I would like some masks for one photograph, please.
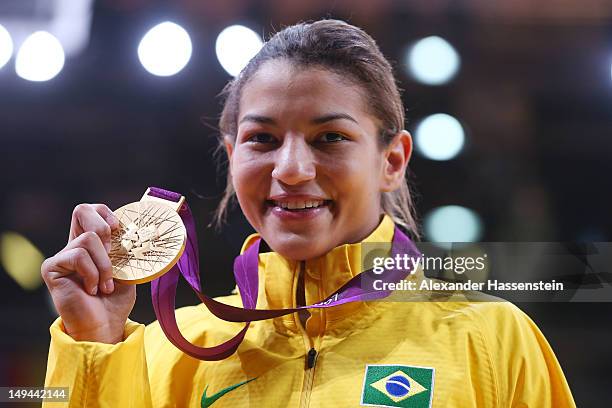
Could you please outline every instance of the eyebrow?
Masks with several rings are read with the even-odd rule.
[[[315,118],[310,121],[313,124],[318,125],[326,123],[331,121],[338,120],[348,120],[353,122],[359,125],[358,121],[351,116],[345,113],[331,113]],[[266,116],[253,114],[249,114],[244,116],[239,123],[248,122],[253,122],[261,124],[277,125],[275,120],[271,118]]]

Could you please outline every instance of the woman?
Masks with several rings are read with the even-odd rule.
[[[371,405],[413,407],[574,407],[571,393],[552,350],[534,323],[516,307],[504,302],[357,302],[253,323],[237,352],[223,361],[203,362],[187,356],[167,341],[157,322],[145,327],[127,319],[135,300],[135,287],[113,283],[108,253],[112,228],[117,228],[117,221],[106,206],[81,204],[74,210],[68,246],[43,264],[42,272],[60,316],[52,325],[46,386],[69,386],[71,406],[156,407],[185,406],[347,406]],[[229,158],[228,186],[216,218],[220,221],[234,192],[245,216],[258,233],[245,239],[242,253],[260,236],[271,250],[259,254],[260,294],[257,309],[279,309],[320,302],[361,271],[361,243],[392,241],[396,223],[416,237],[417,233],[405,173],[412,149],[411,137],[404,129],[404,110],[391,68],[371,37],[357,28],[340,21],[326,20],[288,27],[271,38],[238,77],[228,85],[221,121],[221,144]],[[177,316],[183,335],[196,345],[211,347],[233,337],[244,325],[218,320],[201,305],[177,310]],[[238,294],[218,299],[230,305],[243,306]]]

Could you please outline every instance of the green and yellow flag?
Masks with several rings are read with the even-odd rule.
[[[368,365],[366,369],[361,404],[368,406],[400,407],[409,408],[430,408],[432,403],[434,380],[434,368],[399,365]]]

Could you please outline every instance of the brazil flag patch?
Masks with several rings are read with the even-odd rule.
[[[416,408],[430,408],[432,402],[434,382],[434,368],[400,365],[367,365],[366,368],[361,401],[361,405],[374,406]]]

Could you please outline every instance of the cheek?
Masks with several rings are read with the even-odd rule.
[[[237,149],[234,154],[231,171],[234,188],[239,199],[244,198],[244,204],[248,204],[248,198],[264,194],[268,191],[264,188],[269,182],[271,173],[271,169],[266,160],[242,149]]]
[[[337,159],[329,162],[326,166],[326,175],[331,181],[339,194],[339,198],[344,198],[350,200],[358,200],[359,197],[370,196],[374,192],[378,191],[379,187],[378,183],[380,170],[377,163],[370,156],[362,157],[358,159],[353,156],[346,155],[347,158]]]
[[[248,178],[249,175],[254,175],[258,173],[258,170],[261,166],[261,161],[257,159],[257,157],[245,149],[237,148],[233,156],[232,169],[232,175],[234,179],[241,179]]]

